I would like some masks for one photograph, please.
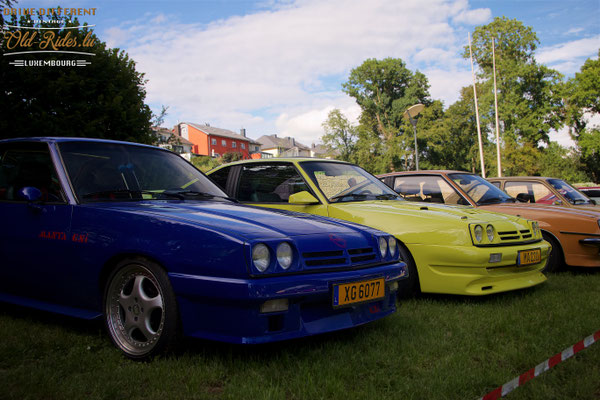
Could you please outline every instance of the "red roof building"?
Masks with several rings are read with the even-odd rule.
[[[256,146],[260,146],[260,143],[254,141],[246,136],[245,129],[241,129],[240,135],[229,130],[187,122],[182,122],[177,125],[178,134],[193,144],[192,148],[192,152],[197,155],[202,155],[215,157],[219,157],[226,153],[241,153],[244,159],[250,159],[252,151]]]

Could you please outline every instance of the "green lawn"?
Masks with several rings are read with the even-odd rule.
[[[600,271],[552,274],[547,282],[536,288],[482,298],[427,296],[404,302],[397,313],[381,321],[351,330],[283,343],[246,347],[187,339],[180,354],[146,363],[129,361],[114,348],[99,324],[76,320],[0,304],[0,399],[289,399],[476,399],[600,329]],[[600,343],[597,343],[510,393],[508,399],[600,399]]]

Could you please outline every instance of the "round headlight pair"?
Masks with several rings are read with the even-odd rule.
[[[264,273],[270,265],[270,252],[268,247],[264,243],[259,243],[252,248],[252,261],[257,270]],[[293,252],[291,246],[286,242],[282,242],[277,247],[276,256],[279,264],[285,271],[291,266],[293,258]]]
[[[482,242],[483,238],[483,227],[480,225],[476,225],[474,229],[475,239],[478,243]],[[495,236],[495,232],[493,226],[491,225],[487,225],[486,228],[486,234],[489,241],[491,242],[493,241]]]
[[[389,247],[389,252],[392,257],[395,255],[397,247],[397,243],[395,238],[393,237],[386,238],[382,237],[380,237],[378,242],[379,246],[379,250],[382,258],[384,258],[387,252],[387,251]]]

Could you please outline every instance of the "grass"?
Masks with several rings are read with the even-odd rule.
[[[396,314],[375,323],[346,331],[282,343],[246,347],[187,339],[180,354],[143,363],[130,361],[122,356],[111,344],[99,323],[81,321],[6,305],[0,305],[0,399],[254,399],[476,399],[600,329],[600,271],[576,271],[551,275],[546,283],[531,289],[480,298],[468,298],[449,296],[424,296],[404,302]],[[511,393],[509,399],[600,399],[600,343],[596,343]]]

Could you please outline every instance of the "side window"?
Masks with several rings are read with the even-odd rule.
[[[308,187],[293,165],[289,164],[281,164],[252,164],[244,165],[242,169],[239,181],[238,194],[237,198],[241,201],[275,203],[283,202],[287,203],[290,195],[302,191],[310,191]]]
[[[423,176],[405,177],[401,176],[394,179],[394,190],[403,196],[406,200],[413,201],[431,202],[432,203],[468,205],[469,203],[441,177],[437,176]]]
[[[556,199],[556,197],[547,187],[540,183],[532,182],[507,182],[505,185],[505,191],[510,195],[523,202],[546,204],[552,204]]]
[[[0,201],[26,201],[17,196],[21,188],[28,187],[34,187],[42,191],[42,202],[65,202],[64,198],[56,172],[46,143],[27,142],[25,143],[7,143],[0,145]]]
[[[226,186],[228,177],[231,170],[231,167],[226,167],[221,169],[210,174],[209,177],[224,191],[229,195],[232,195],[226,191]]]
[[[493,185],[500,189],[501,187],[501,183],[497,181],[493,181],[495,182],[489,182]]]

